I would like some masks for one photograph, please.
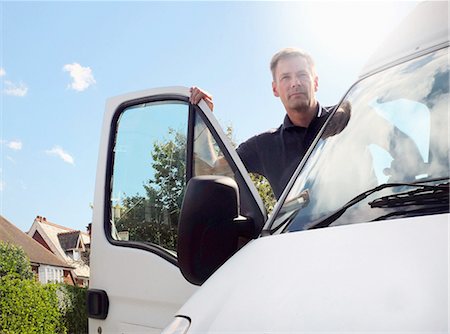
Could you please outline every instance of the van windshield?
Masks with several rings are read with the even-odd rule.
[[[337,110],[327,123],[321,136],[292,187],[270,228],[272,233],[297,231],[319,226],[324,220],[329,222],[324,226],[349,224],[422,215],[436,214],[449,211],[448,187],[449,169],[449,135],[448,131],[449,79],[448,49],[445,48],[409,61],[375,74],[360,81],[351,89]]]

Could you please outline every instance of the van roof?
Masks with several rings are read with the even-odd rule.
[[[448,44],[449,40],[448,1],[425,1],[417,5],[413,10],[388,37],[371,57],[362,70],[360,77],[366,76],[385,67],[387,67],[399,61],[405,60],[413,55],[423,53],[427,50]]]

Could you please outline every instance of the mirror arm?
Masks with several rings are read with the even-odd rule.
[[[258,235],[255,236],[255,229],[254,220],[250,217],[239,216],[235,218],[234,217],[233,223],[235,223],[237,227],[238,236],[247,238],[252,239],[256,238]]]

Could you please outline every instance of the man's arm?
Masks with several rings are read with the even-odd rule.
[[[352,107],[349,101],[344,101],[339,107],[336,111],[332,118],[328,124],[322,136],[323,139],[333,136],[342,132],[347,125],[350,119]]]

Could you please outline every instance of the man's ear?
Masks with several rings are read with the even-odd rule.
[[[272,90],[275,97],[279,97],[279,92],[278,94],[277,86],[275,81],[272,81]]]
[[[318,81],[319,79],[317,75],[316,75],[314,79],[314,89],[316,93],[318,90],[318,85],[319,87]]]

